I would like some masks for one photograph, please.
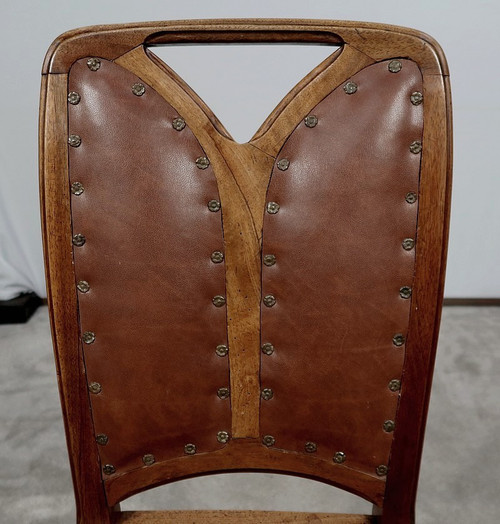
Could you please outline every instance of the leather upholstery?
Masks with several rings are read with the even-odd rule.
[[[300,122],[276,158],[291,161],[287,171],[274,168],[266,200],[280,203],[279,213],[264,216],[263,254],[276,254],[276,265],[262,267],[262,293],[276,295],[276,306],[262,306],[262,343],[271,342],[276,348],[272,355],[261,355],[261,387],[273,389],[273,399],[261,401],[261,434],[275,437],[274,448],[305,454],[305,442],[317,443],[315,455],[337,468],[331,457],[340,450],[347,456],[344,466],[375,476],[376,466],[388,464],[393,433],[384,431],[384,421],[395,419],[399,393],[388,389],[391,379],[401,379],[405,347],[395,347],[391,339],[397,332],[406,336],[411,300],[401,298],[399,288],[412,285],[416,250],[403,250],[402,239],[416,237],[418,201],[410,205],[404,198],[409,191],[418,193],[420,154],[410,153],[409,144],[422,138],[423,106],[410,104],[410,93],[422,90],[421,73],[413,62],[403,59],[400,73],[389,73],[387,61],[366,68],[352,78],[359,88],[349,96],[340,85],[311,112],[319,121],[312,129]],[[69,106],[69,133],[81,136],[81,146],[69,148],[70,182],[82,182],[84,194],[72,196],[73,233],[86,235],[85,245],[74,248],[76,281],[89,281],[91,291],[78,293],[81,332],[95,332],[95,342],[83,345],[88,382],[100,382],[103,391],[90,396],[95,433],[109,436],[108,444],[98,446],[102,464],[113,464],[117,475],[143,466],[142,456],[152,453],[157,462],[184,455],[184,444],[194,443],[198,452],[214,451],[224,446],[215,439],[218,431],[231,429],[230,399],[219,399],[217,389],[229,385],[228,358],[215,355],[216,345],[227,343],[225,307],[214,307],[212,297],[225,294],[224,263],[214,264],[209,257],[214,250],[223,251],[222,213],[209,211],[207,201],[220,199],[211,166],[201,171],[194,161],[205,153],[188,127],[177,132],[171,121],[180,115],[149,86],[141,97],[132,94],[131,85],[144,81],[111,62],[102,59],[99,71],[90,71],[84,58],[72,65],[68,88],[81,94],[81,103]]]
[[[261,354],[261,387],[273,389],[273,399],[261,401],[261,434],[275,437],[275,447],[305,453],[305,442],[317,443],[317,455],[329,462],[338,450],[346,454],[345,466],[375,475],[377,466],[387,465],[393,433],[384,431],[383,422],[395,419],[399,393],[388,390],[391,379],[401,379],[405,347],[396,347],[391,340],[396,333],[407,334],[411,300],[400,297],[400,287],[412,285],[416,250],[405,251],[401,241],[416,236],[418,202],[411,204],[404,199],[408,192],[418,193],[420,156],[409,151],[409,144],[422,139],[423,108],[410,102],[410,94],[422,90],[421,73],[413,62],[402,59],[402,71],[390,73],[387,61],[367,67],[352,78],[359,88],[354,94],[346,94],[342,84],[310,112],[318,118],[317,126],[310,128],[301,122],[285,143],[276,160],[289,159],[289,168],[284,171],[274,167],[266,199],[281,206],[277,214],[265,213],[263,233],[263,255],[274,254],[277,262],[271,266],[263,265],[262,294],[273,294],[278,302],[272,308],[262,306],[262,343],[271,342],[276,349],[271,355]]]
[[[216,294],[225,295],[224,263],[212,263],[210,256],[214,250],[224,251],[220,212],[211,212],[206,205],[209,200],[219,200],[217,185],[211,168],[197,169],[195,159],[205,154],[187,126],[179,132],[171,126],[177,112],[148,86],[142,96],[135,96],[130,87],[141,80],[112,62],[102,60],[98,71],[90,71],[84,58],[74,64],[70,73],[69,90],[80,93],[81,101],[76,105],[69,105],[69,132],[81,136],[80,147],[69,147],[70,182],[81,182],[84,187],[83,195],[72,195],[73,233],[86,235],[85,245],[74,248],[76,281],[85,280],[90,284],[90,291],[78,294],[81,331],[95,333],[95,343],[83,345],[88,381],[101,383],[102,393],[90,395],[95,433],[109,436],[108,444],[99,447],[102,464],[113,464],[117,474],[143,466],[142,455],[153,454],[157,461],[184,455],[184,444],[195,443],[198,453],[223,447],[216,437],[219,430],[231,431],[230,400],[217,397],[217,389],[229,385],[228,358],[216,356],[216,345],[227,343],[225,307],[215,307],[211,300]]]

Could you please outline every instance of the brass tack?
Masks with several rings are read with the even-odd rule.
[[[403,334],[399,333],[394,335],[392,341],[394,345],[398,347],[402,346],[405,342],[405,338]]]
[[[98,434],[95,439],[98,444],[103,446],[107,444],[109,439],[107,435],[103,434]]]
[[[186,126],[186,123],[184,119],[180,117],[176,117],[172,122],[172,126],[175,130],[179,131],[183,130]]]
[[[103,470],[104,474],[109,475],[113,474],[116,471],[114,466],[110,464],[106,464],[105,466],[104,464]]]
[[[268,342],[263,344],[262,343],[261,349],[264,354],[269,355],[273,354],[274,350],[274,345]]]
[[[221,345],[217,345],[216,350],[216,354],[221,357],[227,356],[227,355],[229,351],[227,346],[223,344],[219,344]]]
[[[417,92],[413,92],[410,97],[411,103],[414,105],[420,105],[423,101],[423,95],[421,92],[415,91]]]
[[[279,204],[275,202],[268,202],[266,208],[268,213],[271,214],[277,214],[280,208]]]
[[[73,91],[69,93],[67,99],[69,103],[73,105],[77,105],[80,102],[81,98],[78,92]]]
[[[263,261],[264,265],[269,267],[274,265],[276,262],[276,256],[273,254],[266,254],[265,256],[264,254]]]
[[[340,451],[339,451],[337,452],[336,452],[333,458],[333,461],[338,464],[341,464],[345,462],[346,460],[346,456],[344,452]]]
[[[143,463],[147,466],[150,466],[155,463],[155,459],[154,455],[150,454],[145,454],[142,458]]]
[[[214,251],[211,255],[211,261],[216,264],[217,264],[221,263],[224,259],[224,254],[220,251]]]
[[[89,387],[89,391],[94,394],[99,394],[102,390],[102,386],[97,382],[91,382],[88,387]]]
[[[306,127],[310,128],[314,128],[317,124],[318,122],[318,118],[314,115],[308,115],[304,120]]]
[[[217,212],[221,209],[221,205],[219,201],[215,200],[210,200],[207,205],[209,210],[212,212]]]
[[[140,83],[134,83],[132,86],[132,93],[137,96],[142,96],[145,92],[146,89],[144,84]]]
[[[82,234],[75,234],[74,236],[73,234],[72,241],[73,245],[80,247],[84,245],[86,241],[86,237]]]
[[[68,143],[71,147],[75,147],[75,148],[80,146],[82,141],[80,136],[75,134],[70,134],[68,138]]]
[[[317,450],[317,444],[313,442],[309,441],[305,443],[305,451],[308,453],[315,453]]]
[[[101,66],[101,62],[99,58],[89,58],[86,63],[88,67],[91,71],[97,71]]]
[[[82,281],[78,281],[77,285],[77,289],[82,293],[86,293],[90,290],[90,286],[88,282],[84,280],[80,280]]]
[[[412,250],[414,247],[415,243],[414,239],[410,238],[405,238],[402,243],[403,250],[404,249],[408,251]]]
[[[350,95],[355,93],[357,91],[358,87],[356,83],[351,81],[350,81],[346,83],[343,88],[346,94]]]
[[[84,191],[84,187],[82,183],[78,182],[73,182],[71,185],[71,193],[76,196],[77,196],[81,195]]]
[[[380,465],[376,467],[376,472],[378,476],[383,476],[387,475],[388,471],[388,467],[385,465]]]
[[[284,171],[286,171],[288,168],[290,164],[289,160],[287,158],[283,158],[277,162],[277,166],[279,170]]]
[[[261,392],[261,396],[263,400],[270,400],[273,398],[274,394],[272,389],[270,388],[264,388]]]
[[[411,153],[416,154],[420,153],[422,150],[422,143],[419,141],[414,141],[410,144],[409,148],[411,152]]]
[[[208,168],[210,164],[210,162],[208,158],[203,156],[204,157],[198,157],[195,162],[198,168],[203,170]]]
[[[265,296],[264,295],[263,301],[265,306],[268,307],[273,307],[276,303],[276,299],[273,294],[269,294]]]
[[[394,421],[390,420],[386,420],[383,425],[383,427],[384,431],[389,433],[394,431],[395,427],[395,425]]]
[[[217,390],[217,395],[219,398],[224,400],[225,399],[229,398],[230,394],[230,392],[229,388],[225,387],[222,387]]]
[[[229,433],[226,431],[219,431],[217,434],[217,441],[220,443],[226,443],[229,441],[230,437]]]
[[[405,199],[407,203],[412,204],[414,204],[417,200],[417,194],[414,192],[408,192],[406,195]]]
[[[399,293],[402,299],[408,299],[411,297],[412,293],[412,288],[408,286],[404,286],[400,288]]]
[[[270,447],[274,445],[275,443],[275,438],[271,435],[266,435],[262,438],[262,442],[265,446]]]
[[[393,379],[389,382],[388,387],[391,390],[389,391],[395,392],[399,391],[401,387],[401,383],[399,379]]]
[[[82,333],[82,339],[85,344],[90,344],[94,343],[96,338],[94,333],[89,331]]]
[[[196,448],[195,444],[189,443],[184,446],[184,453],[188,455],[194,455],[196,452]]]
[[[216,295],[212,300],[213,304],[217,307],[221,307],[225,305],[226,301],[225,297],[221,295]]]
[[[388,68],[391,73],[396,73],[400,72],[402,68],[402,64],[401,61],[397,60],[393,60],[388,64]]]

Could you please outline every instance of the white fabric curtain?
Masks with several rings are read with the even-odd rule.
[[[7,136],[3,128],[0,136],[2,174],[0,178],[0,300],[9,300],[23,292],[35,291],[40,297],[46,297],[43,270],[39,216],[38,189],[36,166],[36,146],[36,122],[30,131],[15,129]],[[18,158],[7,153],[15,147],[9,142],[22,138],[23,133],[26,138],[26,158]]]
[[[1,6],[0,29],[0,45],[4,52],[2,58],[2,84],[6,87],[0,95],[0,286],[0,300],[8,300],[23,292],[34,291],[41,297],[46,297],[43,269],[39,212],[37,158],[38,152],[38,103],[41,65],[45,50],[48,45],[47,38],[40,35],[36,38],[38,45],[33,48],[33,33],[20,26],[24,22],[9,15],[16,3],[12,2],[8,7]]]

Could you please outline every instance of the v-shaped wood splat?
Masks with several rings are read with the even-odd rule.
[[[279,104],[248,143],[240,144],[229,138],[210,110],[175,73],[156,57],[149,57],[143,45],[117,58],[115,62],[144,80],[181,114],[210,159],[217,181],[224,212],[224,234],[226,266],[228,334],[231,351],[229,355],[232,398],[232,438],[257,438],[259,434],[259,396],[261,277],[261,245],[263,216],[266,193],[275,159],[285,140],[308,113],[316,105],[339,84],[373,61],[352,47],[346,47],[332,55],[307,75]]]

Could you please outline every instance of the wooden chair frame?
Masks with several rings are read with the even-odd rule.
[[[146,523],[150,517],[118,513],[119,501],[149,487],[205,473],[251,470],[284,472],[319,479],[364,497],[375,504],[379,517],[337,517],[340,522],[381,522],[394,524],[412,522],[443,294],[451,188],[451,102],[447,64],[439,46],[431,37],[413,30],[377,24],[315,20],[228,19],[160,22],[84,28],[65,33],[51,45],[43,65],[40,116],[40,190],[47,284],[55,356],[77,507],[77,522],[109,522],[120,519]],[[242,347],[259,347],[260,285],[249,276],[260,273],[262,211],[273,160],[296,124],[295,105],[314,107],[334,87],[365,66],[392,57],[406,57],[416,62],[422,72],[424,92],[424,143],[434,145],[422,151],[418,227],[419,242],[404,377],[387,481],[357,476],[354,481],[332,474],[309,457],[307,463],[282,453],[279,459],[259,444],[259,352],[241,352]],[[233,441],[222,451],[156,465],[154,473],[139,470],[114,480],[105,494],[92,427],[84,364],[80,345],[71,240],[71,216],[68,180],[67,101],[68,71],[75,61],[86,56],[99,56],[117,63],[142,78],[173,106],[181,106],[187,122],[211,160],[227,215],[238,219],[244,235],[225,230],[225,248],[232,251],[226,271],[228,317],[241,320],[228,322],[228,334],[233,343],[230,356]],[[144,47],[166,44],[215,42],[284,43],[290,42],[341,45],[343,50],[332,68],[330,56],[299,82],[273,111],[248,143],[238,145],[197,95],[169,70],[171,83],[159,82],[155,74],[155,64],[145,55]],[[181,516],[166,512],[163,517],[179,522]],[[247,513],[233,514],[234,521],[243,522]],[[202,517],[210,522],[210,511]]]

